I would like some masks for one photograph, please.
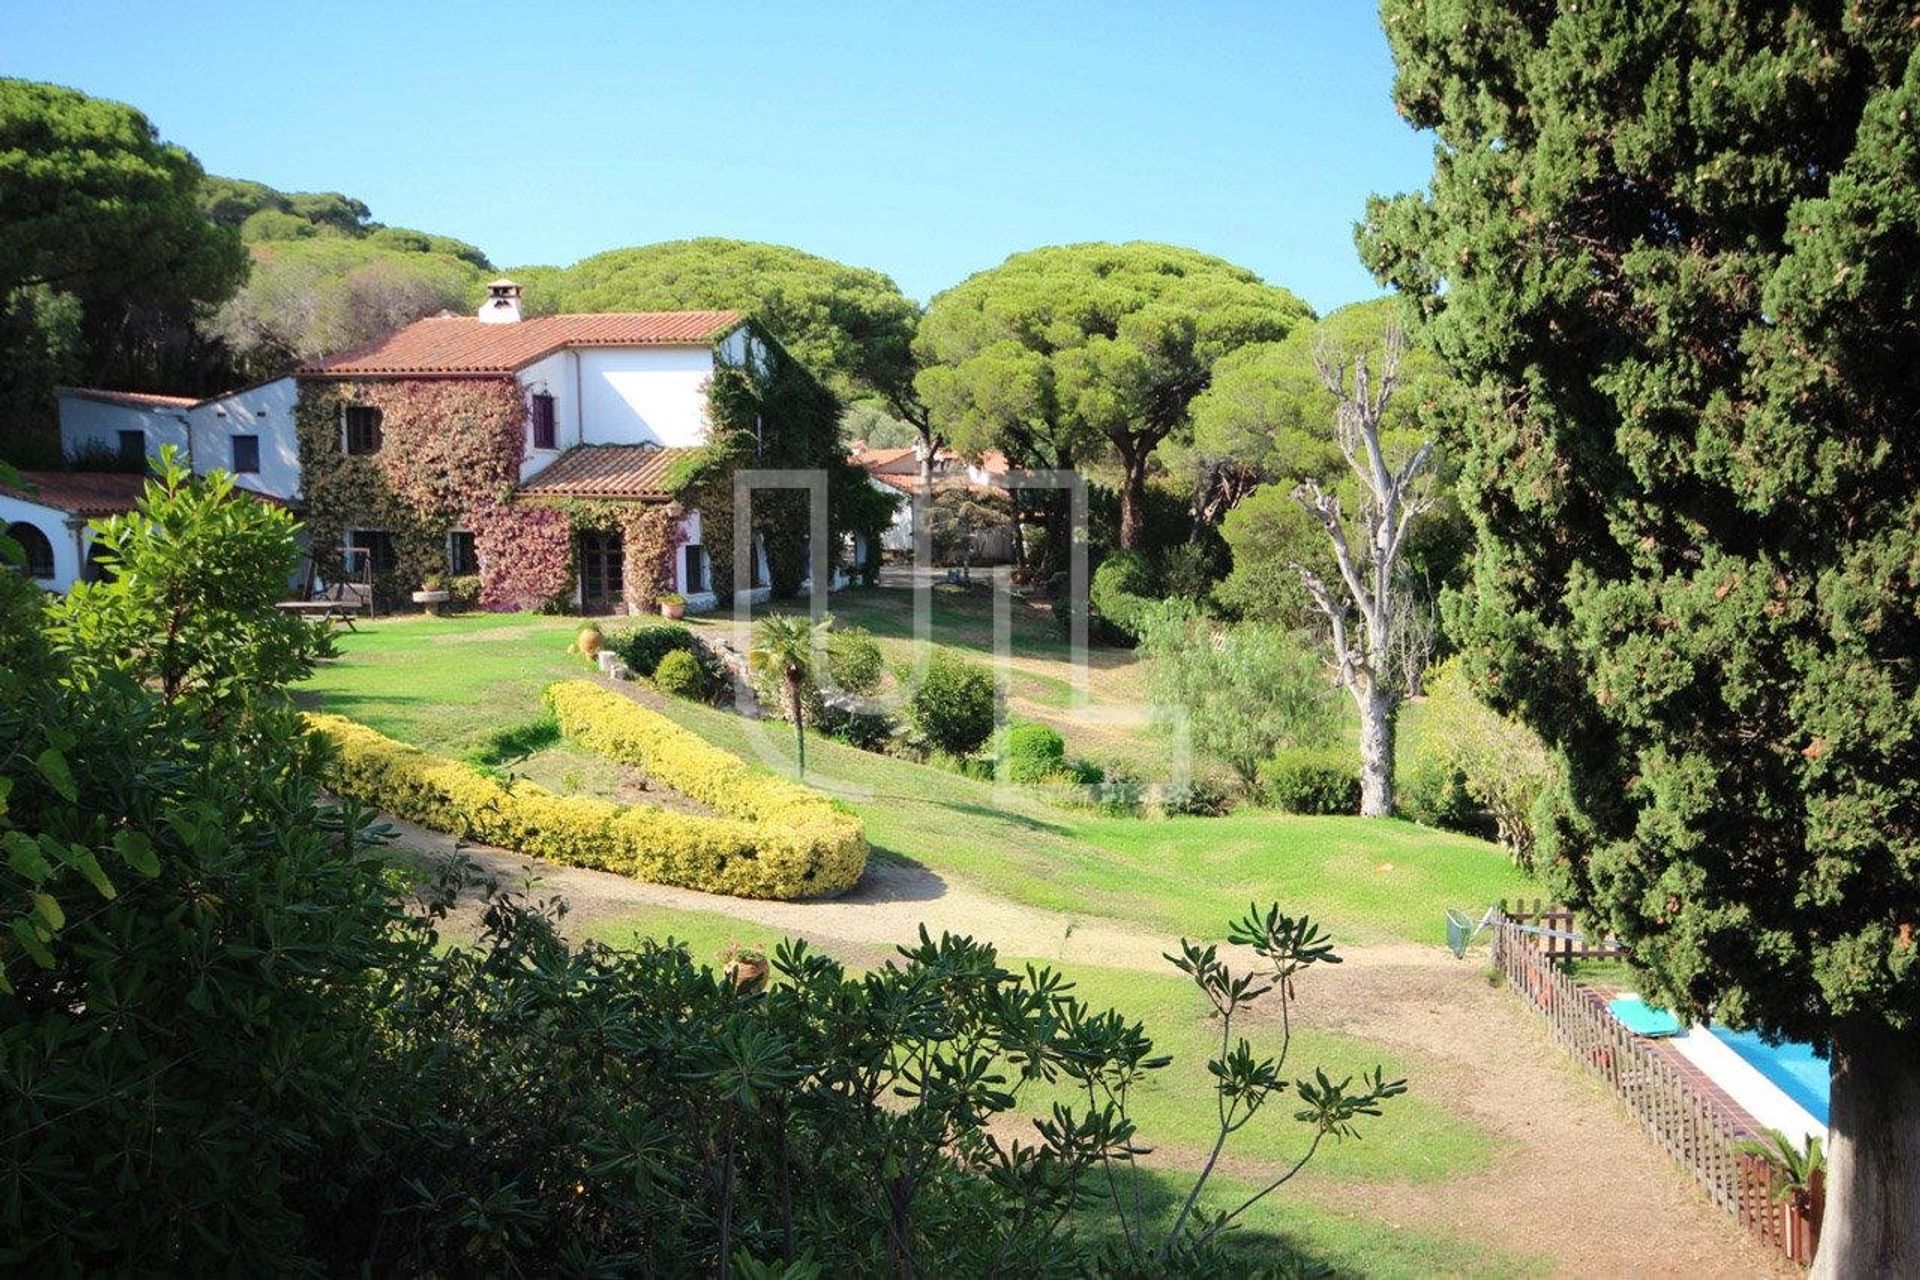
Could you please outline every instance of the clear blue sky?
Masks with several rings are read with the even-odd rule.
[[[1028,246],[1087,240],[1159,239],[1223,255],[1297,291],[1320,311],[1379,292],[1356,258],[1350,232],[1368,193],[1414,189],[1427,178],[1431,143],[1399,122],[1390,100],[1391,65],[1371,2],[1272,0],[1265,4],[877,5],[806,3],[496,3],[111,4],[10,0],[0,44],[0,73],[53,81],[134,104],[213,172],[297,190],[339,190],[366,200],[378,220],[460,236],[483,247],[498,264],[567,263],[604,249],[705,234],[775,241],[887,272],[920,300]]]

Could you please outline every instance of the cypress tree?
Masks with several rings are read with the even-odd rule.
[[[1461,382],[1446,411],[1479,539],[1472,583],[1450,615],[1479,687],[1537,728],[1562,756],[1564,783],[1543,801],[1541,861],[1591,920],[1622,935],[1652,988],[1686,1014],[1814,1042],[1832,1052],[1829,1208],[1815,1275],[1920,1274],[1920,569],[1920,27],[1911,4],[1857,0],[1796,5],[1630,0],[1559,6],[1508,0],[1385,0],[1401,114],[1438,137],[1429,190],[1371,204],[1360,242],[1373,270],[1417,301],[1433,345]]]

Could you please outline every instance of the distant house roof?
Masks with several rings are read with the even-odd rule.
[[[118,514],[133,510],[144,491],[147,475],[133,472],[89,472],[21,471],[22,487],[0,485],[0,493],[79,516],[101,516]]]
[[[301,368],[301,375],[329,377],[392,376],[476,376],[509,374],[558,350],[573,348],[610,348],[656,346],[706,346],[740,325],[744,317],[733,311],[658,312],[548,315],[505,324],[489,324],[472,317],[447,315],[422,319],[372,342]]]
[[[80,517],[110,516],[133,511],[144,494],[150,474],[142,472],[74,471],[36,471],[20,471],[23,484],[19,486],[0,485],[0,493]],[[232,492],[284,508],[293,506],[284,499],[251,490],[237,483]]]
[[[976,462],[967,460],[953,450],[943,447],[935,454],[932,481],[938,492],[957,488],[1002,490],[1002,486],[993,483],[1008,473],[1010,466],[1005,454],[997,450],[985,450]],[[854,448],[848,460],[867,471],[872,481],[911,495],[919,490],[920,461],[916,449],[910,446],[889,448]],[[972,474],[977,470],[987,479],[985,484],[974,483]]]
[[[696,447],[664,448],[641,445],[581,445],[569,449],[547,467],[520,484],[519,493],[535,496],[631,499],[663,502],[672,496],[665,483],[669,472],[679,459],[699,451]]]
[[[74,396],[108,403],[143,408],[189,408],[201,403],[200,398],[137,392],[71,387],[57,387],[56,395]]]

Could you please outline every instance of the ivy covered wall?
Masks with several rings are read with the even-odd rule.
[[[376,590],[389,602],[402,600],[429,575],[446,575],[446,532],[466,524],[469,511],[506,504],[517,480],[528,408],[517,380],[508,377],[480,379],[398,380],[375,382],[302,380],[295,414],[308,528],[313,553],[323,575],[336,578],[342,571],[340,548],[348,529],[386,530],[393,538],[396,565],[376,579]],[[342,410],[348,404],[370,405],[381,411],[381,448],[370,455],[348,455],[343,449]]]
[[[861,470],[848,461],[838,433],[841,404],[824,385],[774,343],[765,343],[762,360],[717,364],[708,392],[709,444],[670,478],[683,505],[701,511],[703,543],[711,560],[714,591],[724,604],[733,593],[734,512],[733,475],[740,468],[790,469],[825,468],[828,474],[828,524],[836,545],[843,533],[862,533],[876,558],[880,534],[892,518],[895,499],[874,489]],[[775,597],[792,597],[807,574],[807,541],[810,525],[809,498],[806,490],[771,489],[754,492],[751,525],[765,547],[772,590]]]
[[[836,546],[844,533],[864,534],[872,557],[855,571],[876,569],[880,534],[893,517],[894,496],[877,491],[846,458],[838,437],[839,402],[818,380],[771,341],[761,342],[757,358],[737,364],[720,360],[707,390],[710,441],[666,478],[674,504],[514,496],[530,405],[515,378],[354,381],[303,380],[295,413],[311,541],[323,575],[336,578],[342,571],[340,548],[349,529],[385,530],[393,539],[396,564],[375,581],[386,602],[400,603],[428,577],[446,575],[446,533],[455,527],[472,530],[482,567],[481,603],[496,610],[564,607],[574,588],[573,534],[582,528],[620,533],[626,605],[646,613],[672,585],[686,511],[699,509],[715,594],[726,603],[733,592],[733,476],[737,468],[827,468],[830,524]],[[808,495],[800,490],[756,491],[752,522],[765,547],[774,593],[791,597],[807,574]],[[347,455],[343,448],[343,406],[365,404],[381,410],[381,446],[371,455]]]

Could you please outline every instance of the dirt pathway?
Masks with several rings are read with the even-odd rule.
[[[1346,963],[1315,973],[1315,996],[1302,1013],[1303,1024],[1372,1041],[1419,1059],[1421,1093],[1484,1127],[1496,1149],[1487,1170],[1434,1183],[1341,1183],[1317,1178],[1299,1189],[1333,1209],[1354,1210],[1392,1226],[1437,1231],[1518,1253],[1555,1259],[1556,1274],[1593,1277],[1793,1275],[1793,1269],[1757,1249],[1597,1083],[1583,1074],[1509,992],[1488,984],[1482,964],[1456,961],[1440,947],[1399,943],[1342,949]],[[476,863],[508,880],[536,874],[540,893],[567,899],[569,933],[649,907],[715,912],[814,942],[854,960],[873,962],[926,926],[991,939],[1008,956],[1163,973],[1172,939],[1097,917],[1077,917],[1009,902],[961,880],[917,866],[874,862],[854,893],[826,902],[788,903],[722,897],[527,859],[504,851],[467,846]],[[391,818],[404,844],[434,857],[452,853],[453,839]]]

